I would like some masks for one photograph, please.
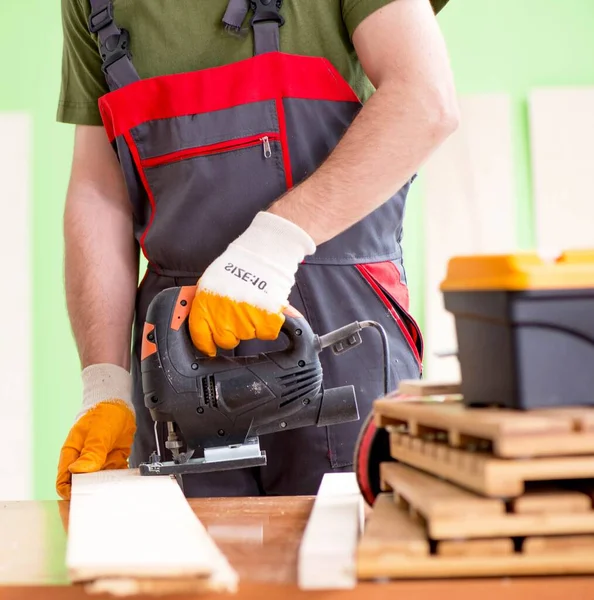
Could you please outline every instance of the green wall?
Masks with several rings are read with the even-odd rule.
[[[78,363],[65,310],[62,263],[62,213],[72,149],[72,127],[54,123],[60,76],[61,31],[59,1],[20,0],[16,2],[3,2],[0,7],[0,46],[3,84],[0,88],[0,111],[28,111],[34,116],[34,209],[32,218],[33,238],[34,316],[34,487],[36,499],[55,497],[54,482],[58,453],[80,402]],[[590,0],[452,0],[439,19],[446,37],[460,93],[509,92],[514,102],[513,127],[518,207],[518,241],[521,247],[529,247],[533,240],[526,97],[532,86],[594,85],[594,2]],[[414,312],[422,323],[422,254],[423,179],[421,174],[412,194],[407,215],[405,246]]]
[[[509,93],[513,103],[512,130],[516,180],[518,247],[522,249],[530,248],[534,242],[528,127],[527,97],[531,89],[537,87],[594,85],[594,2],[590,0],[451,0],[438,18],[448,46],[459,94],[475,94],[501,92]],[[422,237],[423,205],[423,178],[421,173],[409,203],[404,248],[408,262],[408,273],[411,290],[411,310],[423,326],[423,256]]]
[[[72,343],[63,294],[62,245],[62,210],[70,165],[73,132],[71,128],[55,123],[55,110],[59,87],[61,42],[60,1],[20,0],[16,2],[5,1],[0,4],[0,46],[2,81],[0,88],[0,111],[28,111],[34,118],[33,191],[32,231],[33,249],[33,322],[34,422],[33,426],[34,466],[34,493],[36,498],[55,497],[53,486],[59,449],[71,422],[79,399],[76,353]]]

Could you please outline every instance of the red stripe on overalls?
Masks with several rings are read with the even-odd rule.
[[[293,186],[293,180],[287,132],[286,119],[283,101],[282,98],[276,98],[276,106],[281,139],[281,143],[283,150],[283,164],[285,173],[287,189],[291,189]]]
[[[318,57],[297,56],[274,52],[256,56],[236,63],[194,72],[161,76],[138,81],[103,96],[99,101],[99,107],[110,141],[144,122],[221,110],[248,103],[286,98],[335,101],[360,102],[353,90],[328,60]],[[135,102],[129,102],[132,94]]]
[[[145,172],[143,168],[138,168],[138,172],[148,197],[151,209],[151,212],[148,223],[143,232],[140,238],[139,243],[142,252],[146,260],[153,268],[156,272],[160,272],[160,270],[156,264],[151,260],[146,249],[145,241],[149,231],[154,221],[156,210],[156,203],[154,195],[146,177]],[[124,137],[129,148],[136,165],[140,167],[141,163],[140,155],[136,144],[129,131],[124,133]]]
[[[401,318],[391,301],[397,302],[396,298],[389,299],[381,286],[372,273],[378,269],[382,269],[383,265],[393,265],[387,269],[394,268],[397,272],[397,267],[392,263],[379,263],[374,265],[360,264],[354,265],[375,292],[394,319],[410,347],[417,362],[420,367],[422,366],[422,359],[410,331]]]
[[[369,471],[370,467],[369,461],[371,452],[371,448],[377,431],[377,427],[374,418],[370,415],[368,422],[364,425],[359,442],[357,446],[357,454],[355,468],[356,475],[359,487],[365,501],[371,506],[374,504],[375,498],[372,488]]]

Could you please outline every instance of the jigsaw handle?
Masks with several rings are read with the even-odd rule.
[[[294,308],[290,307],[284,311],[285,321],[280,331],[288,337],[289,343],[286,349],[281,352],[292,362],[297,363],[302,360],[308,363],[315,359],[317,355],[317,346],[316,342],[317,338],[307,320],[297,311]]]

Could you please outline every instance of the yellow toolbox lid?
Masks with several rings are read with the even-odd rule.
[[[449,261],[446,277],[439,288],[443,291],[502,290],[516,290],[579,289],[594,288],[594,249],[590,250],[573,250],[564,252],[554,260],[544,259],[535,252],[529,252],[505,255],[456,256]]]

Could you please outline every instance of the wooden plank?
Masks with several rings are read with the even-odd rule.
[[[357,552],[357,573],[359,580],[414,579],[538,575],[546,576],[594,573],[594,563],[591,549],[572,553],[562,549],[535,552],[534,548],[527,553],[491,554],[472,553],[455,556],[434,555],[424,556],[411,556],[403,555],[399,547],[392,551],[389,544],[384,544],[382,553]],[[389,516],[389,519],[406,518],[406,510],[393,504],[385,504],[385,509],[400,513],[400,517]],[[373,541],[364,535],[361,544],[369,545]],[[374,531],[381,531],[381,522],[374,526]],[[446,546],[446,551],[453,552],[453,546]]]
[[[455,429],[463,433],[492,440],[505,435],[522,435],[571,432],[573,426],[572,421],[568,418],[551,419],[543,416],[533,416],[528,412],[522,412],[505,409],[498,409],[466,408],[462,402],[453,403],[425,402],[401,402],[395,403],[389,400],[377,400],[374,404],[375,410],[384,415],[403,422],[414,420],[420,424],[444,430]]]
[[[433,155],[424,168],[425,200],[424,208],[425,228],[425,351],[424,368],[425,376],[437,380],[455,381],[461,379],[457,356],[439,357],[435,353],[456,350],[457,342],[453,317],[444,308],[439,286],[445,275],[449,258],[461,254],[476,254],[515,251],[516,247],[516,198],[514,184],[513,148],[511,141],[510,97],[506,94],[463,95],[459,101],[461,118],[460,127]]]
[[[1,198],[3,230],[0,239],[0,255],[10,259],[10,275],[0,295],[0,314],[5,315],[2,326],[4,343],[0,345],[0,412],[2,420],[4,442],[8,448],[18,448],[18,459],[0,461],[0,497],[4,500],[28,500],[32,499],[33,467],[33,442],[32,383],[34,379],[32,369],[32,276],[31,269],[32,229],[31,210],[32,120],[30,115],[22,113],[0,113],[0,179],[2,186]]]
[[[524,491],[524,482],[516,477],[509,479],[499,479],[495,476],[502,474],[497,469],[498,461],[503,461],[483,454],[475,454],[449,447],[443,444],[435,444],[405,435],[392,432],[390,436],[390,448],[391,456],[397,460],[454,482],[468,489],[488,496],[513,498],[521,495]]]
[[[522,496],[513,500],[512,505],[513,512],[517,514],[541,514],[564,513],[587,513],[592,511],[592,501],[586,494],[576,491],[535,491],[526,493]]]
[[[554,419],[562,418],[563,419],[568,418],[573,424],[574,430],[578,432],[590,432],[594,431],[594,407],[555,407],[549,408],[538,409],[530,411],[530,415],[542,416]]]
[[[440,541],[437,545],[437,555],[444,557],[463,557],[486,556],[496,556],[509,555],[514,553],[514,544],[512,539],[508,538],[499,539],[496,538],[492,539],[464,540],[450,540]]]
[[[510,458],[517,457],[557,456],[587,454],[594,454],[594,410],[584,408],[519,412],[505,409],[474,409],[465,407],[462,402],[396,401],[386,398],[374,401],[374,411],[377,423],[384,427],[401,424],[408,425],[410,435],[420,435],[420,429],[433,429],[448,433],[450,446],[459,445],[461,433],[467,438],[474,438],[491,442],[493,452],[498,456]]]
[[[405,465],[393,462],[381,463],[380,470],[381,481],[400,495],[428,520],[453,517],[457,519],[462,515],[466,518],[477,516],[503,515],[505,511],[505,504],[500,500],[482,497]]]
[[[533,90],[529,98],[529,123],[530,127],[536,233],[537,246],[548,252],[592,246],[592,228],[594,224],[594,180],[592,176],[592,165],[594,161],[594,87]]]
[[[428,380],[403,380],[399,382],[398,389],[398,393],[413,396],[432,396],[445,395],[460,394],[461,386],[459,382],[439,382]]]
[[[117,597],[153,596],[165,596],[169,598],[175,595],[183,594],[185,595],[204,594],[227,591],[225,586],[218,590],[210,578],[154,578],[119,578],[100,579],[84,584],[85,593],[102,595],[106,594]]]
[[[493,445],[493,450],[499,457],[525,457],[572,456],[594,454],[594,431],[587,433],[553,433],[544,435],[500,437]]]
[[[485,498],[423,472],[398,463],[389,462],[381,465],[381,475],[385,489],[392,489],[395,497],[403,501],[424,519],[429,537],[436,540],[453,539],[470,539],[495,537],[594,533],[594,511],[583,512],[575,511],[542,513],[537,511],[517,513],[505,513],[503,501]],[[457,501],[460,509],[455,509]]]
[[[584,535],[582,536],[551,536],[531,537],[525,539],[522,548],[522,553],[526,555],[538,555],[556,553],[581,553],[585,552],[594,557],[594,536],[590,535]]]
[[[116,470],[73,476],[72,494],[70,505],[68,542],[66,560],[69,577],[74,582],[102,581],[107,585],[114,580],[143,580],[141,587],[145,592],[149,580],[169,581],[173,589],[178,589],[180,583],[189,579],[203,579],[206,589],[233,591],[237,589],[237,575],[194,514],[176,481],[169,477],[143,477],[135,470]]]
[[[424,526],[420,522],[410,518],[405,512],[393,510],[394,501],[391,494],[379,494],[374,503],[372,512],[366,524],[365,529],[357,548],[358,556],[363,554],[369,559],[375,556],[380,557],[388,547],[390,553],[398,553],[404,556],[428,556],[430,551],[429,542],[426,535]]]
[[[364,511],[364,504],[354,473],[330,473],[324,475],[300,546],[298,560],[298,587],[304,590],[329,589],[350,589],[356,586],[355,554],[360,533],[363,527]]]
[[[423,440],[393,431],[390,435],[391,441],[391,454],[393,458],[451,481],[486,496],[513,498],[524,494],[524,481],[570,480],[575,479],[591,479],[594,472],[594,456],[571,456],[556,458],[536,458],[529,460],[500,459],[487,454],[470,452]]]
[[[480,518],[474,517],[464,519],[462,514],[458,519],[452,518],[434,520],[427,525],[430,536],[435,539],[454,539],[463,537],[469,539],[508,536],[512,537],[542,535],[594,534],[594,513],[584,513],[530,514],[510,514]]]
[[[515,554],[499,556],[478,556],[446,557],[435,556],[425,557],[406,557],[386,551],[382,557],[371,559],[362,554],[357,565],[358,577],[361,581],[393,579],[438,579],[490,577],[579,575],[594,574],[594,564],[591,553],[569,553],[563,552],[533,555]]]

